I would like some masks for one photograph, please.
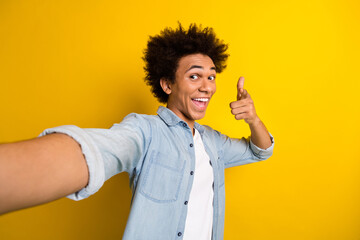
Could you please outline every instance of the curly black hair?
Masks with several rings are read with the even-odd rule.
[[[222,72],[226,67],[226,61],[229,55],[226,52],[228,45],[223,43],[223,41],[217,38],[212,28],[207,27],[205,28],[199,27],[195,24],[190,24],[188,30],[184,29],[180,23],[177,29],[167,28],[160,32],[160,34],[149,38],[146,49],[144,51],[144,57],[142,58],[145,62],[145,66],[144,69],[146,74],[145,81],[147,85],[151,86],[151,90],[154,96],[162,103],[167,103],[168,96],[161,87],[160,82],[160,78],[165,78],[173,82],[175,81],[175,74],[178,67],[179,60],[183,57],[192,54],[200,53],[209,56],[212,60],[218,73]]]

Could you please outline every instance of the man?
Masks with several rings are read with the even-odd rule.
[[[116,174],[124,171],[129,173],[133,193],[130,213],[123,239],[223,239],[225,201],[224,174],[225,168],[264,160],[271,156],[274,144],[273,139],[256,113],[253,102],[248,92],[243,88],[244,78],[239,78],[237,101],[230,103],[231,111],[237,120],[244,119],[251,129],[251,138],[232,139],[206,126],[199,125],[196,121],[204,117],[208,105],[216,89],[216,74],[225,69],[227,45],[218,39],[211,28],[202,29],[192,24],[187,31],[180,25],[176,30],[168,28],[155,37],[151,37],[144,55],[146,76],[146,82],[160,102],[166,103],[167,107],[159,107],[157,115],[130,114],[120,123],[109,129],[82,129],[75,126],[64,126],[45,130],[40,138],[12,144],[0,145],[0,212],[6,212],[54,200],[64,196],[77,200],[84,199],[97,191],[107,179]]]

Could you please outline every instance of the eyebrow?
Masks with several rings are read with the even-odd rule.
[[[187,69],[185,73],[191,70],[192,69],[196,68],[205,69],[201,66],[197,65],[192,65],[188,70]],[[216,72],[216,68],[215,67],[211,67],[210,70],[215,70]]]

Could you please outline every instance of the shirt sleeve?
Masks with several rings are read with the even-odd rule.
[[[224,162],[224,167],[227,168],[257,162],[268,159],[272,155],[274,146],[274,140],[273,136],[269,133],[272,143],[270,147],[266,149],[262,149],[257,146],[252,142],[250,137],[246,138],[237,139],[235,138],[231,138],[218,132],[217,131],[218,139],[218,144],[220,144],[220,156]]]
[[[102,129],[80,128],[76,126],[70,125],[63,126],[47,129],[42,132],[40,136],[53,133],[62,133],[68,135],[78,142],[81,147],[82,152],[85,157],[89,173],[89,181],[87,186],[79,191],[69,195],[68,198],[75,200],[81,200],[88,197],[98,191],[106,180],[118,173],[126,171],[131,174],[143,157],[147,140],[146,138],[148,129],[146,121],[138,114],[129,114],[121,123],[113,125],[110,129]]]

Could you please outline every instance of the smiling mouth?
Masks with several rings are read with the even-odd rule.
[[[194,104],[201,110],[205,110],[210,99],[208,98],[193,98],[191,99]]]

